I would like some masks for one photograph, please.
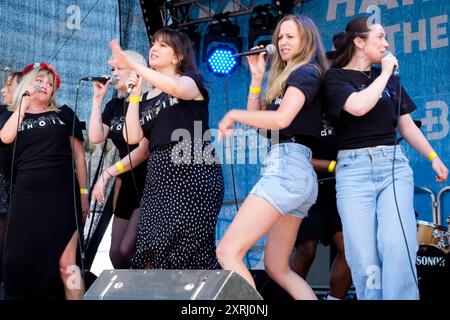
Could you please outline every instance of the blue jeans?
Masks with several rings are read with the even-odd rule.
[[[392,166],[394,151],[394,146],[379,146],[367,148],[339,151],[337,159],[336,178],[337,206],[342,221],[346,259],[351,270],[352,276],[358,299],[419,299],[419,292],[414,277],[418,278],[415,265],[418,244],[416,238],[416,223],[413,205],[414,188],[413,173],[405,156],[400,146],[397,146],[395,158],[395,184],[396,196],[405,236],[403,234],[395,202],[392,179]]]
[[[300,218],[306,217],[311,206],[315,203],[318,193],[317,176],[312,167],[311,158],[312,154],[310,149],[303,145],[295,143],[281,143],[272,145],[267,155],[262,176],[252,189],[250,193],[266,200],[283,215],[288,214]]]

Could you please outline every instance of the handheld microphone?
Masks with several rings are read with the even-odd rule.
[[[112,82],[114,82],[114,78],[109,75],[105,76],[98,77],[90,76],[81,78],[82,81],[95,81],[99,82],[103,84],[106,84],[107,81],[112,80]]]
[[[245,52],[239,53],[232,55],[235,57],[245,56],[258,54],[262,52],[266,52],[268,54],[266,55],[271,55],[275,53],[276,52],[276,48],[275,45],[271,44],[268,44],[265,48],[252,50]]]
[[[398,77],[400,75],[399,72],[399,67],[395,66],[394,68],[393,75]],[[385,51],[382,56],[382,58],[386,57],[388,55],[393,54],[389,51]]]
[[[42,88],[41,90],[41,87],[37,84],[34,85],[35,93],[37,93],[41,92]],[[28,90],[24,92],[22,96],[24,97],[25,96],[29,96],[33,93],[30,93]]]

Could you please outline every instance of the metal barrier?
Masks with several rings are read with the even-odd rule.
[[[442,211],[442,203],[441,199],[444,193],[450,190],[450,186],[445,186],[447,187],[443,187],[439,192],[437,196],[437,201],[438,205],[437,210],[437,222],[434,223],[437,223],[439,225],[441,225]]]
[[[417,194],[428,194],[431,200],[432,214],[433,223],[435,223],[436,224],[439,219],[440,221],[440,217],[438,215],[438,207],[439,209],[438,201],[434,193],[431,189],[424,187],[418,186],[414,186],[414,193]]]

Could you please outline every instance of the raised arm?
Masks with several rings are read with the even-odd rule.
[[[137,63],[132,62],[124,53],[115,39],[110,44],[113,55],[112,59],[107,62],[114,67],[128,68],[136,72],[136,73],[158,89],[182,100],[193,100],[202,98],[199,90],[194,80],[189,77],[182,77],[167,75]]]
[[[369,112],[375,106],[384,90],[393,71],[395,66],[398,65],[397,60],[393,55],[388,55],[382,59],[382,71],[380,75],[365,89],[351,94],[344,105],[343,109],[349,113],[355,116],[363,116]]]
[[[92,106],[89,124],[89,129],[88,133],[89,137],[89,141],[94,144],[98,144],[104,142],[108,135],[109,131],[109,127],[102,122],[102,104],[110,83],[112,82],[109,79],[104,85],[99,82],[95,81],[93,84],[94,93],[92,102]]]

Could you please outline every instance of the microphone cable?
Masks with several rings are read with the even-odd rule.
[[[398,74],[398,103],[396,113],[396,125],[394,139],[394,147],[392,167],[392,175],[393,191],[395,203],[397,214],[401,228],[403,237],[406,247],[410,270],[412,274],[417,288],[419,289],[418,279],[417,278],[412,261],[411,260],[410,251],[402,220],[399,208],[396,191],[395,182],[395,163],[396,149],[398,144],[397,141],[397,136],[399,129],[400,111],[401,105],[402,89],[400,81],[400,77]]]
[[[132,177],[133,183],[137,198],[139,198],[139,193],[137,185],[136,178],[134,173],[134,169],[135,169],[132,163],[130,147],[129,143],[128,130],[128,129],[126,121],[126,116],[127,110],[126,105],[127,101],[126,101],[130,95],[131,91],[130,93],[127,93],[124,97],[122,108],[124,123],[124,127],[123,129],[125,133],[126,139],[127,155],[129,160],[130,168],[130,172]],[[139,106],[140,102],[138,105],[138,109],[140,107]],[[134,212],[136,208],[132,211]]]
[[[231,174],[234,199],[236,211],[236,214],[240,208],[239,207],[238,203],[236,187],[234,169],[234,165],[233,161],[234,155],[234,150],[231,150],[232,154],[232,161],[230,165]],[[228,76],[224,76],[225,92],[225,100],[226,110],[228,113],[229,109],[229,102],[228,81]],[[246,253],[245,255],[246,263],[247,264],[249,269],[251,268],[250,260],[248,256],[248,251],[252,249],[250,248]],[[230,147],[232,147],[231,139],[235,139],[232,137],[227,137],[227,141],[231,142],[230,143]]]
[[[78,218],[77,201],[76,194],[77,190],[76,185],[76,172],[75,161],[73,152],[74,148],[75,136],[75,130],[76,116],[78,104],[78,98],[79,94],[80,84],[82,80],[80,79],[76,85],[76,93],[75,100],[74,113],[72,121],[72,128],[71,134],[72,140],[71,145],[72,157],[71,161],[72,169],[72,182],[73,190],[74,212],[75,216],[76,228],[78,232],[78,243],[80,251],[81,276],[84,283],[85,279],[85,252],[83,244],[81,239],[82,235],[84,237],[81,232],[80,224]],[[82,206],[80,209],[82,220],[83,218]],[[81,204],[81,192],[80,194],[80,206]],[[88,200],[89,202],[89,195]],[[84,149],[84,143],[83,146]]]
[[[13,144],[11,160],[10,169],[9,194],[8,213],[8,217],[6,220],[6,228],[4,245],[3,250],[3,257],[5,257],[6,252],[8,235],[9,231],[9,225],[12,217],[11,212],[11,207],[13,192],[13,184],[14,166],[15,156],[17,144],[19,130],[20,122],[20,114],[22,106],[22,102],[24,95],[22,95],[20,99],[18,110],[18,117],[16,131],[16,137]],[[5,268],[6,268],[5,264],[1,265],[3,266],[2,274],[5,274]]]

